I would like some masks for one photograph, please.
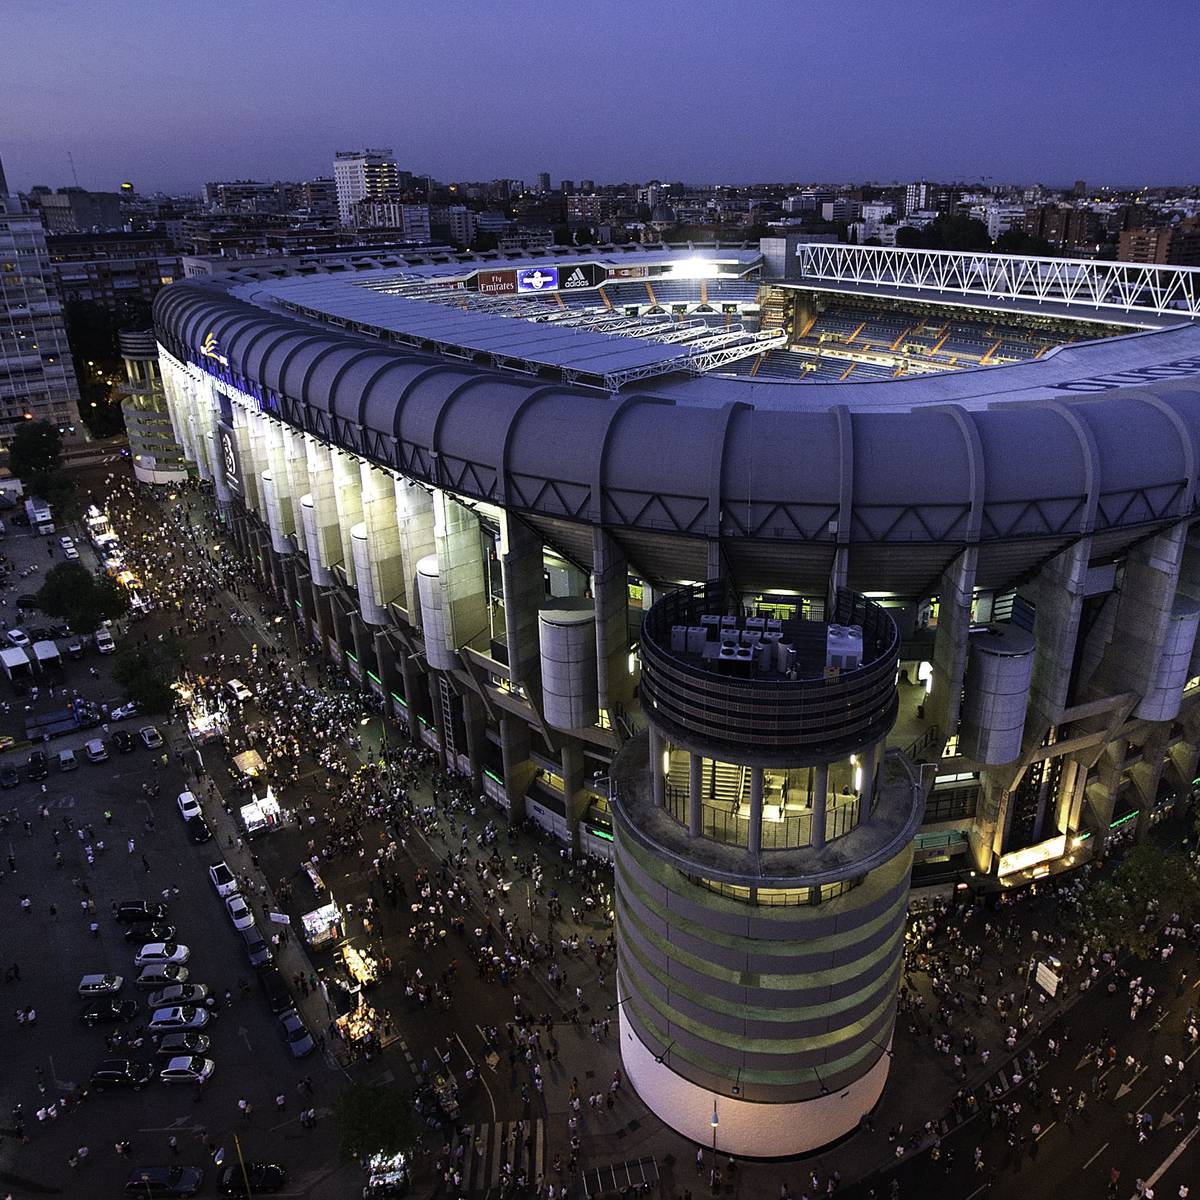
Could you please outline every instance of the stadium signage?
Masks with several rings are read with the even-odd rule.
[[[1194,356],[1174,361],[1124,370],[1106,375],[1049,385],[1054,389],[1076,393],[1095,393],[1159,381],[1200,375],[1200,357]]]
[[[521,293],[550,291],[557,290],[559,283],[559,271],[557,267],[550,266],[521,269],[517,271],[517,291]]]
[[[637,279],[649,277],[649,268],[645,266],[634,266],[628,267],[609,268],[607,277],[617,279]]]
[[[569,290],[596,287],[604,281],[604,271],[595,263],[583,263],[570,266],[563,266],[559,268],[559,286],[561,290]]]
[[[214,360],[222,366],[228,366],[228,358],[220,353],[220,349],[214,332],[210,330],[206,335],[198,349],[201,356]]]
[[[218,425],[217,429],[221,461],[224,471],[226,485],[239,496],[244,496],[244,492],[235,432],[232,428],[222,423]]]
[[[494,294],[517,293],[517,272],[511,269],[503,271],[480,271],[476,273],[477,290],[481,293],[488,294]]]

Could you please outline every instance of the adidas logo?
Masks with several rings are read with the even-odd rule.
[[[578,288],[588,286],[589,282],[587,277],[578,266],[567,277],[563,286],[566,288]]]

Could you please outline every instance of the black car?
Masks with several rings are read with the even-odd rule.
[[[102,1023],[111,1023],[128,1022],[136,1016],[140,1010],[136,1001],[130,1000],[122,1001],[113,996],[109,996],[97,1000],[85,1008],[81,1015],[81,1022],[90,1028]]]
[[[135,1091],[139,1091],[155,1077],[152,1066],[127,1059],[115,1059],[101,1062],[91,1075],[90,1086],[99,1091],[120,1088],[130,1088]]]
[[[242,1196],[276,1192],[282,1189],[287,1180],[287,1172],[282,1166],[272,1163],[251,1161],[244,1164],[244,1174],[241,1165],[233,1165],[225,1168],[218,1177],[217,1189],[220,1194]],[[250,1189],[247,1193],[247,1179]]]
[[[254,969],[260,969],[272,963],[273,959],[272,951],[255,924],[240,931],[244,940],[249,963]]]
[[[271,1012],[276,1015],[282,1014],[295,1006],[283,976],[278,967],[270,963],[257,972],[260,985],[266,998]]]
[[[152,1166],[134,1168],[125,1186],[126,1193],[144,1200],[153,1200],[157,1198],[192,1197],[198,1192],[203,1182],[204,1172],[199,1168],[183,1166]]]
[[[36,641],[43,640],[48,640],[53,637],[53,633],[49,628],[42,626],[35,626],[27,629],[27,632],[32,640]]]
[[[17,598],[17,607],[24,609],[35,609],[40,608],[38,594],[19,594]]]
[[[28,759],[26,773],[29,781],[36,781],[46,778],[48,774],[48,763],[46,753],[40,749],[31,751]]]
[[[164,903],[144,900],[131,900],[119,903],[115,915],[117,921],[123,924],[131,924],[141,922],[159,922],[164,921],[168,918],[169,912],[168,906]]]
[[[117,730],[111,734],[111,739],[114,746],[119,753],[129,753],[136,749],[136,742],[134,738],[128,731],[122,730]]]
[[[0,788],[9,789],[20,785],[20,776],[16,769],[9,764],[0,769]]]
[[[189,840],[194,844],[203,844],[211,840],[212,834],[203,817],[195,814],[184,823]]]
[[[176,926],[167,922],[155,921],[139,921],[129,926],[124,933],[124,941],[139,946],[153,942],[165,942],[174,940],[177,931]]]

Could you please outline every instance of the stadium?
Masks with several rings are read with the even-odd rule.
[[[238,542],[301,631],[501,808],[582,852],[614,858],[622,1055],[632,1084],[662,1119],[695,1141],[749,1156],[796,1155],[852,1131],[886,1080],[910,885],[1009,888],[1085,863],[1124,829],[1141,831],[1196,783],[1200,722],[1200,544],[1193,534],[1200,439],[1200,269],[836,245],[767,238],[759,247],[581,247],[508,258],[447,254],[256,266],[165,287],[154,307],[165,400],[186,461],[213,488]]]

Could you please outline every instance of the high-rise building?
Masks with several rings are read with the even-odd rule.
[[[564,195],[572,193],[575,189],[573,180],[564,178],[560,182],[560,190]]]
[[[1118,258],[1123,261],[1147,264],[1156,263],[1189,266],[1200,266],[1200,225],[1189,221],[1177,226],[1162,226],[1151,228],[1123,230],[1119,236]]]
[[[45,229],[50,233],[73,233],[119,229],[122,225],[120,210],[121,195],[115,192],[89,192],[83,188],[59,188],[54,194],[43,190],[38,193],[36,203]]]
[[[391,148],[337,151],[333,166],[339,219],[344,226],[351,224],[354,205],[363,200],[385,198],[399,187],[398,171]]]
[[[540,172],[537,177],[537,191],[543,194],[548,193],[551,189],[551,180],[549,172]]]
[[[141,482],[168,484],[183,482],[187,478],[188,472],[183,450],[173,430],[158,359],[156,339],[152,330],[118,333],[119,344],[126,371],[126,383],[121,386],[122,412],[128,437],[132,467],[135,477]]]
[[[9,195],[0,166],[0,442],[10,440],[16,428],[23,420],[42,420],[56,423],[66,431],[79,426],[78,389],[67,340],[63,312],[39,216],[23,208],[18,198]]]

